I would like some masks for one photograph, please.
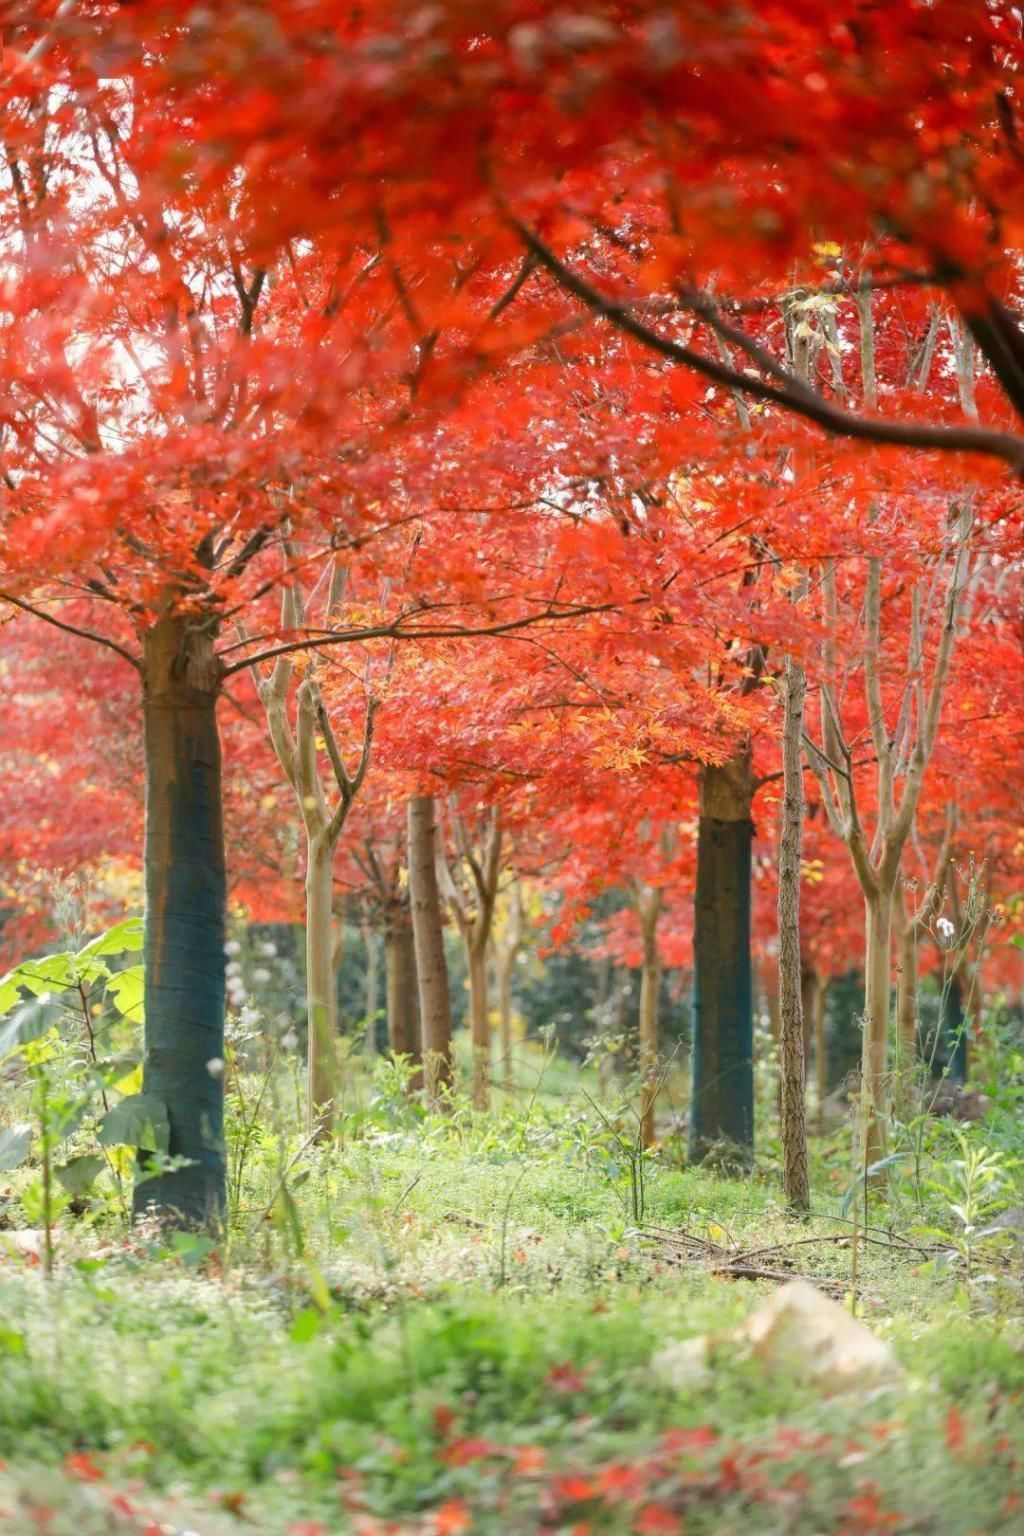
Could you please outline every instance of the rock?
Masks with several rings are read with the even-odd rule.
[[[19,1229],[8,1229],[0,1233],[0,1254],[4,1251],[25,1257],[33,1257],[42,1258],[45,1247],[45,1232],[41,1229]],[[61,1242],[61,1234],[55,1229],[52,1234],[52,1245],[55,1252]]]
[[[830,1392],[869,1387],[900,1380],[904,1373],[890,1346],[876,1336],[844,1308],[806,1281],[796,1279],[785,1284],[750,1314],[737,1333],[751,1344],[753,1353],[773,1365],[792,1368]]]
[[[652,1359],[652,1368],[662,1380],[683,1390],[705,1385],[712,1377],[715,1355],[719,1348],[750,1355],[773,1369],[783,1370],[813,1383],[829,1394],[853,1390],[866,1390],[901,1381],[904,1373],[891,1347],[807,1281],[793,1280],[782,1286],[750,1313],[743,1323],[725,1335],[694,1338],[666,1346]]]

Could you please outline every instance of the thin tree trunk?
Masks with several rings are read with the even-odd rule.
[[[475,1110],[484,1111],[489,1105],[491,1058],[486,956],[486,950],[479,945],[466,941],[466,951],[470,996],[470,1024],[472,1059],[472,1105]]]
[[[144,1091],[165,1106],[169,1130],[168,1154],[189,1160],[187,1166],[138,1182],[134,1194],[135,1215],[153,1212],[165,1224],[221,1230],[226,1210],[223,1073],[210,1065],[224,1060],[226,884],[222,813],[222,770],[216,711],[221,676],[210,636],[180,618],[163,618],[146,635],[143,642],[144,728],[146,767],[145,882],[146,886]]]
[[[333,958],[333,868],[334,846],[330,839],[318,834],[308,841],[306,888],[307,917],[306,932],[306,985],[308,1005],[308,1078],[307,1083],[309,1122],[319,1141],[329,1137],[333,1128],[335,1107],[337,1010]]]
[[[657,907],[652,921],[645,923],[639,1007],[640,1130],[641,1146],[648,1147],[655,1142],[656,1120],[657,1074],[659,1050],[659,1024],[658,1011],[660,976],[660,961],[658,952],[656,930]]]
[[[894,894],[893,919],[896,931],[897,961],[898,965],[897,1058],[898,1083],[902,1089],[918,1058],[919,1029],[918,924],[915,916],[907,913],[902,887],[899,883]]]
[[[804,802],[802,771],[802,746],[805,679],[803,669],[790,656],[786,668],[783,744],[784,797],[778,868],[778,955],[780,1022],[780,1120],[783,1164],[783,1188],[788,1205],[804,1212],[810,1204],[805,1108],[805,1057],[799,905]]]
[[[407,904],[403,907],[404,919],[400,947],[403,970],[403,991],[409,1002],[409,1022],[408,1026],[409,1056],[414,1069],[409,1081],[409,1093],[420,1093],[424,1085],[422,1031],[420,1011],[417,968],[411,912]]]
[[[408,811],[409,843],[409,885],[419,990],[423,1056],[428,1100],[435,1105],[443,1099],[452,1082],[452,1037],[449,981],[444,951],[442,911],[436,868],[436,836],[434,797],[419,795],[410,799]]]
[[[885,1154],[885,1113],[890,995],[890,962],[892,889],[865,897],[866,932],[865,1010],[863,1032],[862,1067],[862,1139],[864,1167],[876,1162]]]
[[[721,766],[706,766],[701,770],[694,945],[694,960],[692,1090],[689,1153],[691,1163],[711,1158],[723,1163],[750,1163],[753,1147],[753,1028],[751,952],[750,948],[753,782],[749,750]]]
[[[392,914],[385,932],[387,1015],[389,1049],[394,1056],[403,1055],[415,1061],[419,1055],[415,955],[411,911],[403,906]]]

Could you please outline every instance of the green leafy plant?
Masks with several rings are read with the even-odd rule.
[[[39,1177],[25,1186],[21,1196],[26,1216],[44,1227],[46,1271],[52,1267],[52,1230],[62,1211],[75,1202],[86,1202],[103,1172],[109,1175],[108,1190],[126,1219],[128,1211],[125,1184],[136,1149],[160,1158],[167,1153],[169,1131],[166,1108],[160,1100],[141,1091],[142,1073],[138,1044],[142,1018],[143,968],[140,963],[118,968],[112,962],[142,950],[143,926],[139,918],[128,918],[77,951],[64,951],[24,961],[0,980],[0,1063],[20,1064],[27,1093],[24,1106],[28,1119],[5,1132],[0,1140],[0,1169],[14,1169],[34,1156],[40,1167]]]
[[[964,1131],[957,1131],[954,1138],[960,1155],[944,1163],[938,1163],[928,1183],[951,1219],[930,1225],[926,1233],[941,1240],[963,1264],[968,1281],[972,1278],[984,1227],[1005,1207],[1007,1167],[1003,1153],[973,1140]]]

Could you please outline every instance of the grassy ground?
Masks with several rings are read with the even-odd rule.
[[[932,1532],[945,1536],[1024,1530],[1024,1340],[1013,1255],[978,1251],[968,1274],[942,1180],[957,1144],[947,1127],[893,1170],[893,1204],[872,1211],[872,1244],[858,1254],[858,1309],[875,1332],[892,1343],[907,1375],[888,1388],[825,1397],[797,1361],[773,1366],[746,1348],[723,1346],[707,1379],[674,1386],[653,1363],[670,1341],[729,1331],[778,1281],[734,1273],[740,1269],[810,1273],[841,1295],[851,1283],[846,1139],[816,1144],[814,1215],[806,1222],[788,1217],[780,1204],[768,1139],[762,1168],[742,1181],[684,1168],[669,1144],[644,1169],[642,1197],[632,1173],[629,1116],[592,1108],[597,1081],[538,1058],[524,1069],[518,1091],[486,1117],[420,1118],[385,1081],[374,1100],[354,1092],[342,1142],[291,1161],[300,1142],[287,1123],[288,1080],[250,1137],[256,1080],[235,1083],[234,1175],[239,1193],[230,1242],[218,1250],[184,1236],[169,1246],[127,1238],[106,1210],[63,1220],[52,1282],[29,1255],[0,1251],[0,1530],[5,1533],[258,1533],[495,1532],[786,1533]],[[20,1225],[17,1179],[12,1179],[7,1220]],[[660,1234],[687,1234],[685,1249]]]

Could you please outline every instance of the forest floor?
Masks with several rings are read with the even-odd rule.
[[[795,1272],[849,1305],[852,1255],[847,1136],[816,1142],[814,1214],[798,1221],[783,1210],[770,1145],[752,1177],[734,1180],[680,1166],[670,1144],[646,1164],[640,1189],[623,1122],[567,1091],[568,1082],[487,1116],[411,1120],[394,1100],[349,1120],[343,1143],[290,1160],[301,1142],[236,1117],[233,1171],[238,1191],[231,1241],[128,1239],[111,1222],[63,1219],[51,1280],[17,1229],[16,1189],[0,1239],[0,1527],[5,1536],[166,1536],[517,1533],[857,1536],[878,1532],[992,1536],[1024,1530],[1024,1330],[1017,1248],[967,1251],[942,1173],[959,1144],[952,1126],[936,1131],[926,1167],[919,1153],[894,1166],[890,1205],[871,1209],[867,1245],[857,1243],[857,1315],[894,1351],[900,1374],[838,1392],[814,1376],[819,1347],[771,1355],[729,1333]],[[700,1365],[670,1346],[705,1334],[719,1341]]]

